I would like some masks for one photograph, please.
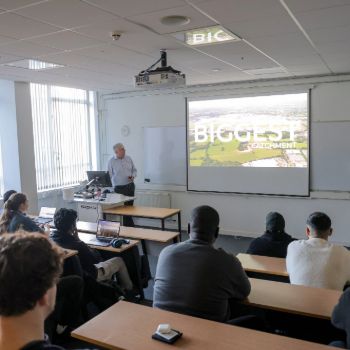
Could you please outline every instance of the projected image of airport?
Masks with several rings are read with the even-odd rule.
[[[308,168],[308,93],[294,93],[274,95],[192,101],[188,101],[188,141],[189,163],[190,167],[239,167],[292,168]]]

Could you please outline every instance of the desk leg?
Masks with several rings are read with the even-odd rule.
[[[138,247],[136,246],[135,245],[132,249],[133,258],[133,262],[136,269],[136,274],[137,284],[136,286],[139,290],[140,296],[140,300],[144,300],[144,290],[143,290],[141,274],[140,270],[141,266],[137,263],[137,261],[140,257],[138,251]]]
[[[120,215],[120,225],[123,226],[124,226],[124,216],[122,215]]]
[[[165,219],[161,219],[161,230],[164,231],[165,229]]]
[[[146,243],[144,239],[141,240],[142,250],[144,255],[147,256],[147,250]]]
[[[181,228],[182,230],[181,225],[181,212],[179,212],[178,215],[178,223],[179,237],[180,243],[182,239],[181,234]]]

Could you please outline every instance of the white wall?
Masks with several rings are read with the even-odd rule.
[[[29,202],[29,213],[38,213],[38,202],[36,178],[34,145],[33,127],[31,107],[30,88],[30,84],[25,82],[15,82],[15,91],[16,109],[17,123],[18,145],[20,169],[21,185],[21,191],[27,195]]]
[[[279,211],[285,216],[287,224],[287,231],[296,237],[302,238],[304,234],[306,217],[312,212],[317,210],[324,211],[330,215],[334,223],[335,234],[333,240],[342,243],[350,244],[350,232],[348,220],[350,209],[349,193],[312,193],[311,198],[274,197],[249,195],[194,193],[188,192],[182,187],[165,188],[143,184],[143,127],[166,126],[176,126],[185,125],[185,97],[236,95],[251,94],[253,90],[257,93],[261,92],[298,91],[309,88],[313,86],[314,90],[312,98],[312,121],[336,118],[335,120],[350,120],[349,105],[350,82],[348,76],[334,78],[304,79],[255,83],[227,84],[197,88],[189,88],[164,91],[116,94],[100,96],[100,138],[101,164],[104,168],[108,159],[112,153],[112,145],[117,142],[124,142],[127,152],[134,160],[139,172],[136,182],[137,188],[163,189],[171,192],[172,198],[172,207],[182,208],[183,226],[185,230],[191,209],[197,205],[206,204],[213,206],[219,211],[221,218],[220,228],[222,234],[231,235],[256,236],[264,230],[265,215],[272,210]],[[120,134],[122,125],[128,125],[131,133],[125,137]],[[328,82],[332,79],[339,82]]]
[[[1,156],[3,167],[4,189],[5,191],[11,189],[20,190],[21,186],[20,178],[19,165],[17,130],[17,128],[15,94],[15,86],[14,82],[4,80],[0,80],[0,125],[2,126],[0,129]]]

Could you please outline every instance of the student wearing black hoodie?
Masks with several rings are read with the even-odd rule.
[[[105,281],[111,279],[114,274],[117,274],[122,288],[126,291],[132,290],[133,285],[123,259],[119,257],[115,257],[108,260],[104,261],[99,254],[88,247],[88,245],[81,241],[78,234],[76,226],[77,216],[77,212],[71,209],[61,208],[56,213],[54,217],[54,222],[56,229],[51,235],[52,240],[63,248],[68,249],[77,250],[78,254],[83,270],[97,281]]]
[[[285,222],[284,218],[280,213],[276,212],[270,212],[266,218],[266,229],[265,233],[261,236],[253,240],[248,248],[247,253],[250,254],[265,256],[282,258],[286,258],[288,245],[295,239],[285,232]]]

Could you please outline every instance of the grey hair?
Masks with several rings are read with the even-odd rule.
[[[122,143],[118,143],[113,146],[113,150],[120,149],[124,149],[124,145]]]

